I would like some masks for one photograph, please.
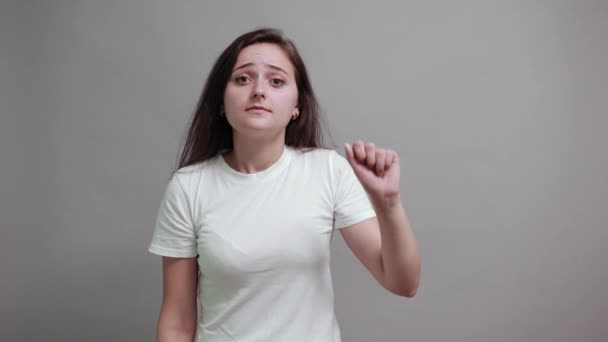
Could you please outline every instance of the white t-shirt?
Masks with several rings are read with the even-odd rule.
[[[333,150],[320,149],[304,152],[286,145],[279,160],[263,171],[251,174],[239,173],[227,164],[221,154],[204,162],[182,168],[175,172],[168,184],[158,214],[149,252],[160,255],[174,257],[198,257],[199,272],[198,305],[199,314],[196,341],[213,342],[252,342],[256,341],[291,342],[339,342],[341,336],[334,310],[334,296],[330,270],[330,239],[334,230],[346,227],[376,215],[367,195],[346,159]]]

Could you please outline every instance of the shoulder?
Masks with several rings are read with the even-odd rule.
[[[199,186],[201,181],[209,177],[206,177],[217,168],[217,156],[210,159],[180,168],[172,174],[170,182],[180,186],[186,193],[196,190]]]
[[[208,159],[204,161],[195,163],[191,165],[185,166],[180,168],[174,172],[174,176],[185,179],[198,176],[202,173],[210,172],[217,167],[219,157],[219,154],[216,156]]]
[[[346,161],[346,159],[333,149],[320,147],[316,148],[292,148],[295,153],[298,159],[301,159],[313,162],[314,163],[323,163],[327,164],[331,166],[334,164],[339,163]]]
[[[349,164],[345,157],[341,155],[335,150],[327,148],[300,148],[295,151],[296,168],[303,172],[305,170],[311,173],[316,177],[323,177],[328,178],[335,183],[349,166]]]

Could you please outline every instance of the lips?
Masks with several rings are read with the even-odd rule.
[[[253,106],[246,108],[247,111],[252,110],[261,110],[265,111],[270,112],[270,110],[262,106]]]

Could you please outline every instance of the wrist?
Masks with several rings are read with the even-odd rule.
[[[401,206],[401,198],[400,193],[394,195],[376,196],[370,196],[370,199],[374,207],[378,210],[390,210]]]

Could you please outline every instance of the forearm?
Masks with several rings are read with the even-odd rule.
[[[413,232],[399,196],[395,198],[389,199],[372,199],[377,215],[381,234],[382,246],[381,251],[385,285],[396,293],[409,297],[414,296],[420,282],[421,264],[419,249]]]
[[[157,342],[194,342],[195,333],[191,332],[175,330],[170,330],[164,329],[164,330],[158,329]]]
[[[195,337],[196,329],[196,317],[187,319],[182,319],[178,318],[174,315],[162,310],[158,321],[157,332],[157,342],[193,342]]]

